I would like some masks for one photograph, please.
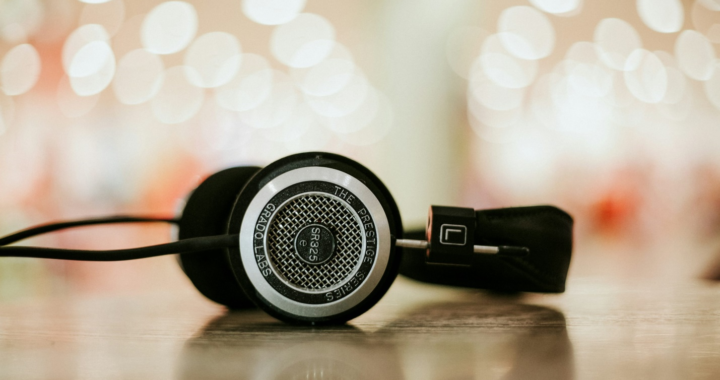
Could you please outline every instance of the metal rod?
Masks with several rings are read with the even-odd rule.
[[[483,254],[498,254],[500,250],[500,248],[496,246],[490,246],[476,245],[472,248],[474,253]]]
[[[422,249],[428,249],[429,245],[427,241],[418,240],[404,239],[397,239],[396,242],[396,246],[403,247],[403,248]]]
[[[426,241],[406,239],[396,239],[396,245],[400,247],[406,248],[417,249],[428,249],[430,244]],[[472,248],[474,253],[483,254],[499,254],[500,248],[496,246],[488,246],[476,245]]]

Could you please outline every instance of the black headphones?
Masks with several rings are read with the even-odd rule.
[[[223,170],[207,178],[189,195],[180,218],[116,217],[49,224],[22,231],[0,239],[0,256],[30,257],[90,261],[116,261],[175,254],[184,272],[204,296],[231,309],[239,309],[257,306],[282,321],[305,324],[341,323],[359,316],[379,301],[399,273],[416,280],[438,284],[514,292],[523,291],[556,293],[563,292],[571,256],[573,220],[567,213],[553,206],[541,206],[485,210],[432,206],[426,230],[404,232],[398,208],[389,191],[371,171],[358,163],[342,156],[326,153],[302,153],[280,159],[264,168],[238,167]],[[166,244],[125,250],[93,251],[7,246],[22,239],[57,230],[88,225],[139,222],[162,222],[178,224],[178,241]]]

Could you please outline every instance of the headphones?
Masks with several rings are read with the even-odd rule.
[[[264,167],[234,167],[211,175],[189,195],[179,218],[157,218],[122,216],[48,224],[24,230],[0,239],[0,256],[28,257],[93,261],[117,261],[176,254],[182,270],[204,296],[231,309],[242,309],[257,306],[277,319],[296,324],[326,324],[343,323],[364,313],[380,300],[399,273],[418,281],[507,292],[563,293],[571,257],[573,220],[567,213],[553,206],[540,206],[481,210],[453,207],[431,206],[426,230],[404,232],[398,208],[389,191],[373,173],[359,163],[339,155],[315,152],[287,156]],[[141,222],[164,222],[178,225],[177,242],[131,249],[97,251],[7,246],[23,239],[62,229],[90,225]]]

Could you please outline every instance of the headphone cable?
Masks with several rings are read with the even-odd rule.
[[[211,249],[225,248],[238,245],[239,235],[222,235],[191,238],[169,243],[145,247],[114,250],[82,250],[16,246],[8,247],[8,245],[25,239],[43,234],[76,227],[95,225],[129,223],[147,223],[156,222],[174,224],[179,224],[181,219],[152,217],[120,216],[115,216],[104,218],[80,220],[47,224],[34,227],[0,238],[0,257],[24,257],[87,261],[121,261],[152,257],[171,254],[178,254],[200,252]]]

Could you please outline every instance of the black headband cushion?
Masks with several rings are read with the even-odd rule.
[[[428,264],[425,259],[425,251],[405,249],[400,273],[408,277],[421,281],[439,284],[488,289],[502,291],[521,291],[554,293],[563,292],[571,258],[573,235],[573,218],[568,214],[555,206],[534,206],[476,211],[476,225],[475,244],[495,246],[504,245],[528,247],[531,253],[526,257],[507,257],[488,255],[475,255],[471,265],[456,266]],[[425,231],[418,231],[405,234],[409,238],[424,239]]]
[[[245,185],[260,168],[254,167],[235,167],[218,172],[209,177],[196,188],[189,197],[184,208],[179,226],[178,239],[226,234],[227,224],[234,204],[239,193]],[[203,252],[179,255],[178,260],[182,269],[194,285],[204,296],[213,301],[226,306],[231,309],[239,309],[252,307],[253,303],[247,298],[236,280],[228,261],[225,249],[216,249]]]

